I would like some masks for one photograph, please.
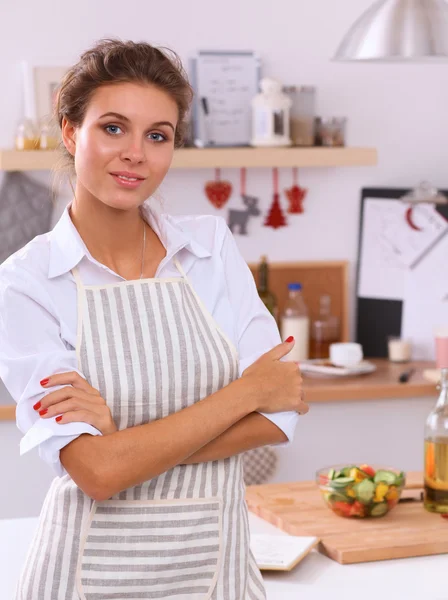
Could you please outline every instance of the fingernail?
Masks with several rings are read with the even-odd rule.
[[[39,415],[43,416],[44,415],[48,412],[48,409],[44,409],[40,411],[39,410]]]
[[[62,415],[57,417],[56,418],[55,420],[58,422],[61,421],[62,417]]]
[[[40,384],[42,386],[46,386],[44,385],[48,384],[49,380],[49,378],[46,378],[42,380],[41,379]]]
[[[38,410],[41,406],[41,402],[40,401],[36,403],[33,407],[34,410]]]
[[[290,343],[294,341],[294,337],[292,336],[291,336],[286,339],[286,343]]]

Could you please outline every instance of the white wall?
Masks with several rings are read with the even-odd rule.
[[[224,2],[201,0],[159,2],[143,0],[129,0],[125,3],[114,0],[79,0],[75,3],[63,3],[53,0],[0,2],[0,79],[2,83],[0,98],[0,147],[11,147],[21,104],[19,60],[25,59],[36,65],[68,65],[77,59],[79,53],[100,37],[115,36],[173,47],[185,61],[197,49],[254,49],[262,56],[264,74],[277,77],[286,84],[310,84],[318,86],[318,113],[324,116],[343,115],[349,118],[348,144],[375,146],[379,149],[380,162],[377,168],[301,170],[300,183],[310,189],[305,215],[292,218],[290,227],[276,231],[262,227],[262,220],[253,221],[249,236],[237,238],[242,252],[248,261],[258,260],[261,253],[268,253],[271,260],[347,259],[354,263],[356,256],[360,188],[369,185],[409,186],[428,178],[437,186],[446,186],[445,151],[448,126],[446,65],[390,65],[336,64],[329,61],[344,33],[356,17],[370,4],[370,0],[277,0],[274,4],[265,0],[228,0]],[[37,515],[50,477],[49,470],[34,457],[18,458],[18,435],[12,422],[0,427],[0,516]],[[214,176],[212,170],[170,173],[161,190],[167,209],[174,213],[191,212],[215,212],[202,193],[205,180]],[[261,208],[266,212],[272,199],[271,172],[262,170],[248,172],[248,191],[260,197]],[[281,170],[281,188],[291,185],[291,170]],[[238,171],[224,171],[223,175],[234,183],[237,192],[239,177]],[[236,192],[228,206],[240,205]],[[356,418],[346,406],[344,419]],[[312,431],[321,444],[318,427]]]

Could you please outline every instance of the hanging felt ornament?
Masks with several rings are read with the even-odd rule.
[[[247,225],[250,216],[260,216],[260,210],[258,207],[258,198],[246,194],[246,169],[242,168],[240,172],[240,191],[243,204],[247,207],[243,210],[230,209],[228,217],[228,226],[233,234],[236,226],[239,228],[239,233],[242,235],[247,235]]]
[[[226,181],[222,181],[220,178],[220,171],[221,171],[218,167],[215,171],[215,181],[210,181],[206,182],[205,187],[205,192],[210,202],[218,209],[222,208],[229,199],[231,195],[232,191],[232,186],[230,182]]]
[[[278,169],[274,167],[273,172],[273,177],[274,197],[273,202],[270,209],[265,222],[264,225],[276,229],[285,226],[287,226],[287,222],[281,207],[280,204],[280,197],[278,189]]]
[[[289,202],[289,207],[287,212],[290,214],[301,214],[304,212],[303,203],[308,191],[307,189],[301,188],[298,184],[298,171],[297,167],[293,167],[293,186],[290,188],[285,190],[285,194]]]

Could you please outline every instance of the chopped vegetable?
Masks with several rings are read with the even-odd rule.
[[[377,503],[379,502],[383,502],[386,495],[389,490],[389,486],[386,483],[380,482],[377,486],[375,490],[375,494],[373,500],[373,501]]]
[[[338,516],[347,518],[380,517],[384,515],[398,503],[405,480],[404,472],[399,473],[383,469],[377,471],[369,465],[363,464],[359,466],[349,465],[338,470],[330,469],[327,474],[321,473],[318,478],[325,501]]]
[[[375,470],[370,466],[366,464],[364,464],[360,466],[360,470],[365,473],[368,477],[373,478],[375,475]]]

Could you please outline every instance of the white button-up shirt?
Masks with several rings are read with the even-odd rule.
[[[24,435],[20,444],[21,455],[38,446],[40,457],[52,465],[59,476],[66,472],[59,460],[59,450],[82,434],[102,435],[97,429],[83,422],[60,424],[53,418],[43,419],[33,407],[48,391],[39,386],[41,380],[54,374],[79,370],[76,352],[77,328],[77,289],[71,270],[77,265],[84,285],[98,285],[114,283],[124,279],[92,257],[74,225],[67,208],[53,230],[46,234],[38,236],[0,265],[0,376],[17,405],[16,416],[17,426]],[[223,218],[211,216],[195,216],[175,217],[157,214],[146,202],[142,214],[166,248],[166,257],[161,261],[155,276],[159,278],[180,277],[172,258],[177,258],[195,290],[210,313],[239,351],[239,375],[258,358],[281,341],[275,321],[259,298],[252,275]],[[263,415],[273,422],[292,440],[298,416],[294,411]]]

